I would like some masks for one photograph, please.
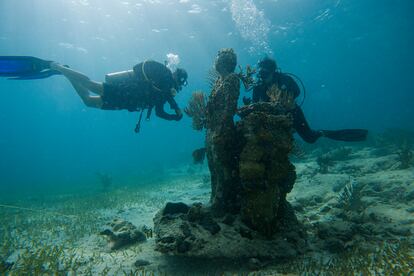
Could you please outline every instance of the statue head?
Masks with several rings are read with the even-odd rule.
[[[219,51],[215,61],[215,69],[219,74],[222,77],[224,77],[231,73],[233,73],[237,64],[237,57],[232,48],[224,48]]]

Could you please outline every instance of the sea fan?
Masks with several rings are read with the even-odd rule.
[[[197,91],[192,93],[192,95],[188,105],[184,110],[187,115],[193,119],[192,124],[193,128],[196,130],[201,130],[205,127],[206,115],[206,106],[207,100],[203,92],[201,91]]]
[[[364,186],[356,181],[357,180],[350,180],[348,184],[345,186],[343,191],[339,194],[338,199],[339,206],[346,212],[354,212],[358,213],[362,212],[365,208],[366,206],[364,202],[362,200],[362,190]]]
[[[244,73],[243,69],[240,65],[239,68],[239,73],[237,74],[239,78],[242,82],[246,91],[248,91],[252,89],[255,84],[255,82],[253,76],[256,72],[256,70],[249,65],[247,65],[246,68],[246,73]]]
[[[291,155],[297,158],[304,159],[306,155],[306,151],[304,149],[303,145],[295,141],[293,145],[292,152],[291,150]]]
[[[295,101],[294,96],[292,92],[286,90],[282,90],[276,85],[272,85],[266,92],[272,103],[276,103],[281,105],[288,110],[294,109],[295,105]]]
[[[332,157],[328,154],[325,154],[321,155],[316,158],[316,162],[319,166],[319,173],[324,174],[328,173],[330,167],[331,167],[335,165],[335,163]]]

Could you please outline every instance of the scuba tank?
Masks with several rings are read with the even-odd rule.
[[[111,73],[105,75],[105,80],[107,83],[117,85],[124,86],[137,81],[137,77],[134,72],[133,70],[125,70],[127,71],[123,71]]]
[[[105,81],[106,83],[121,87],[131,87],[131,84],[136,84],[138,81],[137,77],[134,71],[135,70],[125,70],[127,71],[123,71],[111,73],[105,75]],[[152,110],[153,106],[147,106],[145,107],[141,107],[136,111],[139,111],[139,118],[135,128],[135,133],[139,133],[140,131],[142,117],[144,109],[148,108],[147,113],[146,120],[149,120]]]

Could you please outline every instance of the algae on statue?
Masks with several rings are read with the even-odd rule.
[[[213,87],[207,103],[206,124],[206,151],[211,178],[211,188],[212,186],[211,201],[213,210],[217,213],[224,213],[238,211],[238,201],[237,197],[239,189],[238,172],[236,136],[236,130],[234,121],[234,117],[237,111],[237,106],[240,90],[240,81],[238,76],[234,71],[237,63],[237,59],[236,55],[232,49],[222,49],[219,52],[215,62],[215,69],[219,75]]]
[[[292,189],[296,176],[294,167],[290,162],[288,156],[293,147],[292,124],[292,118],[287,113],[289,101],[281,101],[286,98],[277,97],[278,102],[258,103],[237,109],[240,86],[240,76],[234,72],[238,60],[232,49],[224,49],[219,52],[215,62],[215,69],[219,76],[216,80],[207,102],[206,123],[206,150],[211,177],[211,185],[212,189],[211,198],[212,208],[215,213],[221,215],[227,213],[240,214],[243,221],[249,226],[267,236],[274,234],[285,210],[289,205],[286,200],[286,194]],[[233,119],[237,112],[241,119],[236,125]]]
[[[290,116],[286,115],[285,109],[280,104],[270,103],[256,103],[242,109],[239,113],[241,117],[238,127],[243,143],[239,161],[240,173],[240,178],[242,190],[241,197],[241,208],[240,212],[243,221],[252,228],[267,236],[272,236],[277,229],[280,221],[285,215],[282,207],[286,205],[286,194],[292,190],[296,176],[294,167],[290,162],[288,156],[293,147],[292,126],[292,120]]]

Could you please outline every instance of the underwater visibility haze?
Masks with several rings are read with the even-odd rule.
[[[154,60],[173,68],[184,68],[188,74],[187,84],[174,98],[181,111],[190,105],[193,91],[203,91],[210,111],[215,93],[221,93],[220,76],[215,83],[211,72],[220,49],[232,48],[237,56],[237,68],[256,67],[265,56],[274,59],[281,72],[293,73],[301,91],[297,100],[311,128],[316,130],[365,129],[369,132],[367,141],[347,143],[329,140],[323,137],[313,144],[306,143],[296,134],[289,150],[295,176],[286,197],[307,235],[299,233],[286,256],[270,250],[268,255],[261,252],[254,256],[234,253],[256,247],[265,252],[270,244],[255,244],[256,234],[244,229],[239,237],[250,241],[245,247],[227,251],[210,247],[196,248],[206,236],[190,238],[183,229],[185,242],[177,242],[175,252],[187,257],[211,257],[217,261],[198,259],[191,267],[187,261],[164,258],[163,253],[171,253],[160,238],[172,225],[163,225],[157,213],[162,207],[164,216],[182,212],[183,205],[164,207],[167,202],[201,203],[207,205],[215,200],[210,182],[226,165],[215,159],[213,135],[231,136],[234,132],[197,131],[192,128],[192,119],[184,112],[182,120],[162,120],[154,111],[148,121],[144,112],[139,133],[134,132],[140,113],[123,110],[105,110],[87,107],[66,77],[58,74],[42,79],[24,80],[0,79],[0,273],[33,274],[74,271],[80,275],[143,275],[149,271],[178,275],[229,273],[303,273],[303,270],[338,275],[355,270],[361,273],[413,273],[414,127],[414,61],[413,2],[408,0],[347,0],[116,0],[110,1],[88,0],[1,0],[0,5],[0,56],[31,56],[58,63],[80,72],[97,82],[105,82],[105,74],[129,70],[147,60]],[[214,243],[233,244],[219,236],[221,232],[234,233],[226,225],[240,223],[237,215],[231,224],[206,217],[193,219],[213,236]],[[207,157],[203,164],[193,164],[193,151],[205,147]],[[125,244],[113,239],[117,231],[127,232],[134,237]],[[253,97],[242,85],[236,99],[239,108],[243,106],[242,97]],[[371,260],[375,251],[387,252],[380,256],[391,256],[376,263]],[[221,261],[221,257],[249,260],[241,265]],[[234,116],[234,123],[244,126],[244,115]],[[352,254],[365,260],[360,267],[356,266]],[[302,241],[314,249],[301,252]],[[240,164],[240,181],[245,188],[243,168]],[[166,103],[165,112],[174,113]],[[242,152],[240,162],[248,155]]]

